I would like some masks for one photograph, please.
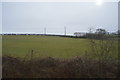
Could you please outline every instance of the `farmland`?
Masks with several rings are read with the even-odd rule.
[[[27,35],[29,36],[23,35],[5,35],[1,38],[3,38],[3,55],[7,55],[16,57],[20,57],[22,58],[28,54],[31,53],[31,50],[35,51],[33,52],[36,56],[40,56],[44,57],[49,56],[53,57],[68,58],[75,56],[79,56],[83,54],[89,47],[89,45],[86,39],[79,39],[71,38],[61,37],[47,36],[43,36]]]
[[[90,49],[90,45],[88,40],[84,38],[70,38],[55,36],[45,36],[29,35],[4,35],[2,38],[3,42],[2,43],[2,48],[3,52],[2,50],[3,55],[8,55],[8,56],[24,58],[25,56],[29,57],[32,50],[33,50],[34,57],[50,57],[65,58],[69,58],[77,56],[81,56],[85,54],[84,53],[88,52]],[[117,51],[117,44],[115,44],[116,48],[112,48],[113,50],[112,55],[114,56],[118,56],[116,55]],[[97,39],[96,42],[98,42]]]
[[[98,53],[91,51],[93,47],[90,45],[90,41],[88,39],[84,38],[73,38],[54,36],[47,36],[27,35],[5,35],[3,36],[2,37],[2,54],[3,52],[2,63],[3,67],[2,68],[3,74],[3,78],[50,78],[85,78],[83,77],[92,78],[114,78],[118,77],[118,64],[117,59],[116,59],[118,55],[117,54],[118,52],[117,47],[117,43],[114,43],[110,49],[110,54],[104,52],[108,49],[109,48],[102,48],[107,45],[108,47],[109,47],[108,43],[110,42],[106,41],[102,43],[102,46],[99,46],[99,44],[101,45],[101,41],[103,40],[94,40],[97,44],[97,46],[94,44],[95,47],[102,47],[97,51],[100,51]],[[101,56],[102,53],[103,60],[93,59],[100,56],[98,55],[94,55],[93,53],[98,54],[100,53]],[[111,58],[116,60],[107,60],[107,59],[109,55],[113,57]],[[87,57],[91,56],[94,58],[87,58]],[[86,58],[85,54],[86,53],[88,53],[87,56]],[[105,43],[108,42],[107,44],[103,44],[104,43]],[[98,48],[94,48],[93,50],[96,49]],[[26,59],[30,58],[29,59],[29,60]],[[33,58],[34,56],[34,60]]]

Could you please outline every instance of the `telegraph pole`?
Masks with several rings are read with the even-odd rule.
[[[65,33],[64,31],[64,35],[66,35],[66,25],[64,28]]]
[[[46,26],[44,29],[44,35],[46,35]]]

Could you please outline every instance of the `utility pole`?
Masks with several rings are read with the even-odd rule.
[[[64,35],[66,35],[66,27],[65,25],[64,30],[65,31]]]
[[[44,29],[44,35],[46,35],[46,26]]]

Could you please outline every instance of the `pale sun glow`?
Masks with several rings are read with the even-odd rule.
[[[103,2],[101,0],[97,0],[96,5],[98,5],[98,6],[102,5]]]

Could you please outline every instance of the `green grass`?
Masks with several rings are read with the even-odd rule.
[[[44,36],[28,35],[29,36],[25,35],[5,35],[3,36],[2,37],[3,41],[1,42],[3,43],[2,46],[2,51],[3,55],[7,55],[11,56],[16,57],[24,58],[25,56],[30,57],[31,55],[31,50],[33,50],[33,53],[35,57],[47,57],[51,56],[49,57],[65,58],[69,58],[77,56],[81,56],[85,54],[83,53],[86,53],[86,50],[91,56],[93,52],[89,52],[90,50],[90,45],[88,40],[87,39],[79,38],[72,38],[62,37],[48,36]],[[112,51],[111,56],[115,58],[118,56],[117,44],[116,42],[114,46],[117,46],[114,48],[112,48],[111,53]],[[95,40],[98,42],[100,41]]]
[[[34,51],[34,55],[45,57],[46,56],[56,57],[65,58],[69,58],[75,56],[79,56],[84,54],[87,49],[88,51],[89,45],[86,39],[80,39],[68,38],[62,37],[46,36],[35,36],[31,35],[27,36],[23,35],[4,35],[3,38],[3,55],[8,55],[16,57],[21,57],[21,58],[25,56],[27,56],[25,55],[31,53],[32,48]]]

